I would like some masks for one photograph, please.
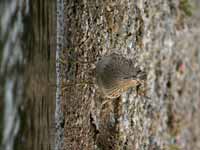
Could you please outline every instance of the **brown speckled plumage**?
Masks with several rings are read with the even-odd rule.
[[[97,84],[99,88],[103,95],[109,98],[115,98],[119,97],[122,93],[126,91],[131,87],[136,87],[137,85],[141,84],[142,81],[146,80],[146,73],[143,71],[138,67],[134,66],[134,61],[130,59],[127,59],[123,56],[119,54],[114,53],[110,54],[110,55],[102,57],[98,62],[96,66],[96,76]]]

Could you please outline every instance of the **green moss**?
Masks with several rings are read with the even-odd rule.
[[[175,144],[171,144],[170,146],[169,144],[169,150],[181,150],[179,145]]]
[[[179,6],[180,10],[182,10],[186,16],[192,16],[192,7],[189,1],[190,0],[180,0],[180,5]]]
[[[1,40],[0,41],[0,63],[1,65],[3,51],[3,44]],[[1,32],[0,31],[0,33],[1,33]]]
[[[2,144],[3,132],[3,127],[4,123],[3,125],[4,121],[3,123],[4,119],[3,121],[4,117],[4,103],[3,98],[4,100],[3,96],[3,92],[4,92],[3,88],[4,84],[2,79],[0,79],[0,111],[1,109],[0,118],[0,146]],[[1,66],[1,61],[0,64]]]
[[[3,137],[3,113],[0,114],[0,146],[2,142],[2,137]],[[3,110],[0,110],[3,111]],[[1,104],[0,104],[1,105]],[[0,107],[1,107],[1,106]]]

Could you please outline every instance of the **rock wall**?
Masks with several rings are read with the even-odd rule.
[[[65,38],[65,47],[62,52],[61,60],[62,66],[62,103],[65,120],[63,125],[64,129],[64,149],[85,150],[101,149],[106,150],[165,150],[196,150],[200,149],[200,120],[198,116],[200,112],[200,52],[199,48],[200,36],[199,22],[200,16],[198,12],[200,5],[197,0],[191,3],[187,0],[174,1],[170,0],[106,0],[102,1],[86,0],[81,1],[75,0],[64,0]],[[146,69],[148,76],[145,96],[138,96],[135,89],[131,89],[125,93],[120,98],[113,100],[109,100],[101,96],[95,84],[94,71],[96,61],[102,56],[115,52],[132,59],[136,59],[138,64]]]

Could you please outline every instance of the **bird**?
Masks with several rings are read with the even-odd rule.
[[[120,97],[122,93],[126,92],[129,88],[133,87],[137,87],[141,85],[146,80],[147,76],[145,71],[140,69],[140,67],[135,65],[135,60],[131,59],[127,59],[126,57],[121,54],[115,53],[111,53],[110,55],[102,56],[98,62],[97,62],[95,70],[96,76],[96,83],[100,90],[103,95],[104,96],[111,99]]]

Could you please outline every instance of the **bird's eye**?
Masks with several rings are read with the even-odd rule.
[[[99,56],[96,60],[97,62],[103,59],[100,57]]]

